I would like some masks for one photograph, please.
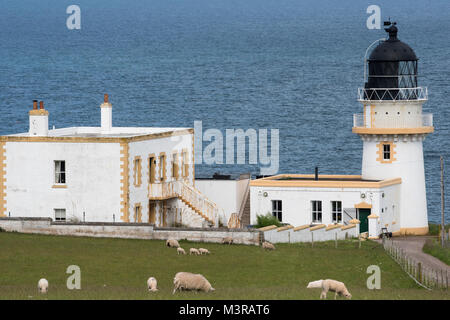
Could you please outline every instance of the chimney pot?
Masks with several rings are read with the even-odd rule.
[[[104,94],[104,103],[108,103],[108,97],[109,99],[108,95],[109,94]]]
[[[44,109],[44,102],[42,101],[39,102],[40,108],[40,109]]]
[[[38,101],[37,100],[33,100],[33,110],[37,110],[38,108],[38,104],[37,106]]]

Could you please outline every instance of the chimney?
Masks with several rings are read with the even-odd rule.
[[[110,102],[109,104],[109,98],[108,94],[104,94],[104,102],[100,105],[101,111],[101,132],[103,133],[107,133],[111,131],[112,127],[112,106]]]
[[[38,110],[38,101],[33,99],[33,109],[29,111],[29,136],[48,136],[48,118],[49,114],[47,110],[45,110],[43,101],[40,101]]]
[[[318,167],[315,167],[315,179],[314,180],[318,181],[319,180],[318,177]]]

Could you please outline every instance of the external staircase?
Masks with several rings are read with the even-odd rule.
[[[164,200],[177,198],[189,209],[207,222],[212,226],[217,227],[219,222],[219,207],[193,186],[182,180],[158,183],[149,184],[149,200]]]

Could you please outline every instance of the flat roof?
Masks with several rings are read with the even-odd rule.
[[[148,127],[112,127],[110,132],[102,132],[100,127],[68,127],[66,128],[62,128],[50,130],[48,132],[48,137],[110,137],[114,138],[127,137],[133,137],[152,134],[166,133],[170,132],[181,131],[191,129],[189,128],[170,128]],[[26,133],[12,134],[6,136],[17,137],[28,137],[30,136],[28,132],[24,132]]]
[[[273,176],[258,179],[250,181],[250,186],[271,187],[306,187],[329,188],[379,188],[402,183],[401,178],[397,178],[381,180],[363,179],[361,175],[318,175],[318,180],[315,180],[315,174],[281,174]]]
[[[194,133],[193,128],[169,128],[147,127],[113,127],[109,132],[102,132],[100,127],[67,127],[69,128],[64,128],[49,130],[47,136],[30,136],[29,132],[16,134],[0,136],[0,141],[19,142],[107,142],[111,143],[116,142],[124,142],[139,141],[153,139],[190,134]]]

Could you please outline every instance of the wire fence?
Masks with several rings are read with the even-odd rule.
[[[395,246],[393,240],[384,240],[383,246],[385,250],[417,284],[429,290],[440,289],[448,290],[449,286],[449,275],[447,270],[437,270],[427,267],[421,262],[407,255],[405,251],[402,248]]]

